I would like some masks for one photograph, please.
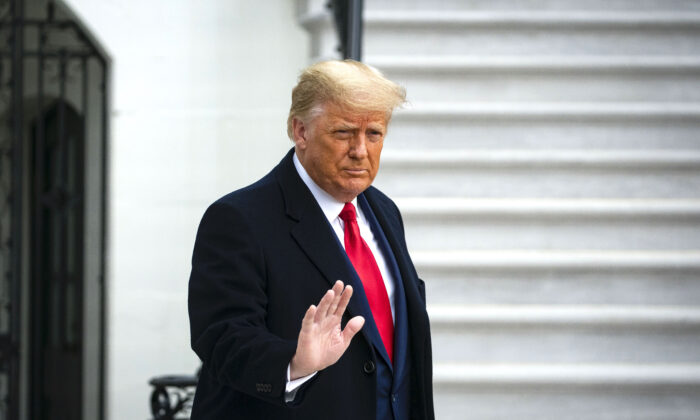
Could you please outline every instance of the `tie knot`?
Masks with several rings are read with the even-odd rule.
[[[340,213],[339,216],[345,223],[351,222],[356,220],[356,210],[353,204],[351,203],[346,203],[344,207]]]

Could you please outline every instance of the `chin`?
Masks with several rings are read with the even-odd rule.
[[[358,195],[367,189],[372,183],[363,182],[361,183],[347,183],[337,190],[345,197],[353,197],[348,200],[343,201],[348,202],[355,198]]]
[[[351,193],[348,195],[352,195],[353,199],[367,189],[365,188],[364,188],[360,190],[355,190]]]
[[[345,203],[350,202],[362,192],[364,190],[360,191],[350,190],[344,189],[341,193],[334,197],[340,201],[345,202]]]

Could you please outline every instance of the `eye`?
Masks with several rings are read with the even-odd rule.
[[[370,130],[367,135],[369,140],[375,142],[380,141],[383,137],[383,133],[379,131],[374,130]]]
[[[335,137],[343,139],[350,137],[352,134],[353,133],[349,130],[343,129],[338,129],[333,132]]]

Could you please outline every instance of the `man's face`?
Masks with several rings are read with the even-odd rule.
[[[383,142],[387,129],[386,113],[382,112],[373,112],[361,113],[348,111],[332,103],[326,103],[322,113],[306,124],[295,118],[293,124],[296,152],[300,161],[312,179],[324,190],[340,202],[349,202],[371,185],[378,171]]]

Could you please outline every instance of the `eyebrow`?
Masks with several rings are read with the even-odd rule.
[[[366,127],[369,129],[377,131],[383,132],[385,131],[385,127],[380,124],[370,124]]]
[[[347,129],[356,130],[360,127],[356,125],[351,123],[343,122],[339,122],[341,123],[333,124],[332,127],[334,130],[343,129]]]

